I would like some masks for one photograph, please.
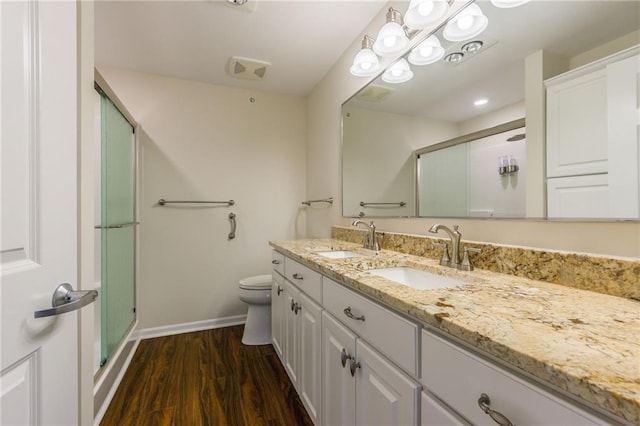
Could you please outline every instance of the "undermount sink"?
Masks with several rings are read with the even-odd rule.
[[[416,289],[423,290],[457,287],[465,285],[464,281],[440,275],[409,267],[393,267],[389,268],[376,269],[367,271],[369,273]]]
[[[343,250],[338,250],[334,251],[328,251],[315,253],[317,254],[324,257],[332,259],[343,259],[357,257],[362,257],[363,255],[355,252]]]

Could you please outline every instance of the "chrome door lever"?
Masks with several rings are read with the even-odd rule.
[[[34,312],[34,318],[39,318],[57,315],[73,311],[81,308],[93,302],[98,297],[98,293],[96,290],[74,291],[71,285],[67,283],[63,283],[58,286],[54,292],[52,299],[52,308],[47,309]]]

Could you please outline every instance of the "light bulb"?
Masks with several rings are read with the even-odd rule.
[[[364,62],[360,64],[360,67],[364,70],[369,70],[371,68],[372,64],[369,62]]]
[[[428,46],[421,48],[419,51],[420,55],[424,57],[428,57],[432,54],[434,49],[433,46]]]
[[[403,74],[403,70],[398,68],[392,68],[391,70],[391,74],[396,77],[398,77]]]
[[[434,7],[433,2],[434,1],[424,1],[426,2],[422,3],[418,6],[418,13],[422,16],[427,16],[432,12]]]
[[[472,16],[466,15],[467,16],[462,16],[457,22],[459,28],[463,30],[467,30],[468,29],[472,26],[474,18]]]
[[[396,44],[397,38],[394,36],[388,36],[383,39],[383,44],[387,47],[392,47]]]

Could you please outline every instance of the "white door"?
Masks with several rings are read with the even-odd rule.
[[[0,6],[1,30],[1,190],[1,255],[0,259],[1,339],[1,380],[0,423],[4,425],[72,425],[78,423],[78,365],[77,312],[35,319],[33,312],[51,307],[52,296],[58,284],[67,282],[77,288],[77,187],[76,180],[77,132],[77,77],[76,70],[77,26],[75,2],[1,1]]]

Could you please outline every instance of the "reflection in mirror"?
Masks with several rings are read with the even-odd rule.
[[[527,180],[523,179],[525,173],[518,172],[518,188],[525,191],[525,214],[516,214],[514,209],[497,213],[502,209],[478,199],[478,207],[466,205],[467,215],[505,217],[541,218],[547,215],[547,180],[545,160],[546,120],[545,79],[566,73],[640,43],[640,2],[636,1],[532,1],[516,8],[502,9],[494,7],[490,1],[476,1],[488,19],[487,30],[472,40],[451,42],[442,37],[442,29],[435,32],[446,54],[464,51],[463,46],[471,41],[481,41],[481,49],[465,52],[462,62],[452,63],[441,60],[425,66],[410,65],[415,77],[403,84],[388,84],[378,77],[343,104],[343,216],[373,216],[462,215],[461,210],[450,213],[422,205],[419,194],[428,186],[427,182],[417,183],[418,172],[414,152],[422,148],[522,118],[527,119],[527,139],[521,142],[526,152],[517,159],[527,170]],[[405,206],[361,207],[359,202],[406,202]],[[467,180],[477,158],[467,152]],[[604,217],[587,211],[583,217]],[[578,107],[585,108],[591,98],[587,97]],[[625,169],[638,170],[637,161]],[[473,105],[480,98],[488,101],[482,105]],[[575,144],[565,144],[566,149],[576,150]],[[490,161],[494,173],[498,159]],[[624,87],[630,93],[637,93],[636,88]],[[419,34],[424,40],[429,34]],[[462,209],[461,200],[456,209]]]
[[[524,120],[518,120],[511,123],[416,151],[418,168],[418,215],[425,217],[489,217],[520,218],[525,216],[525,195],[526,157]]]

